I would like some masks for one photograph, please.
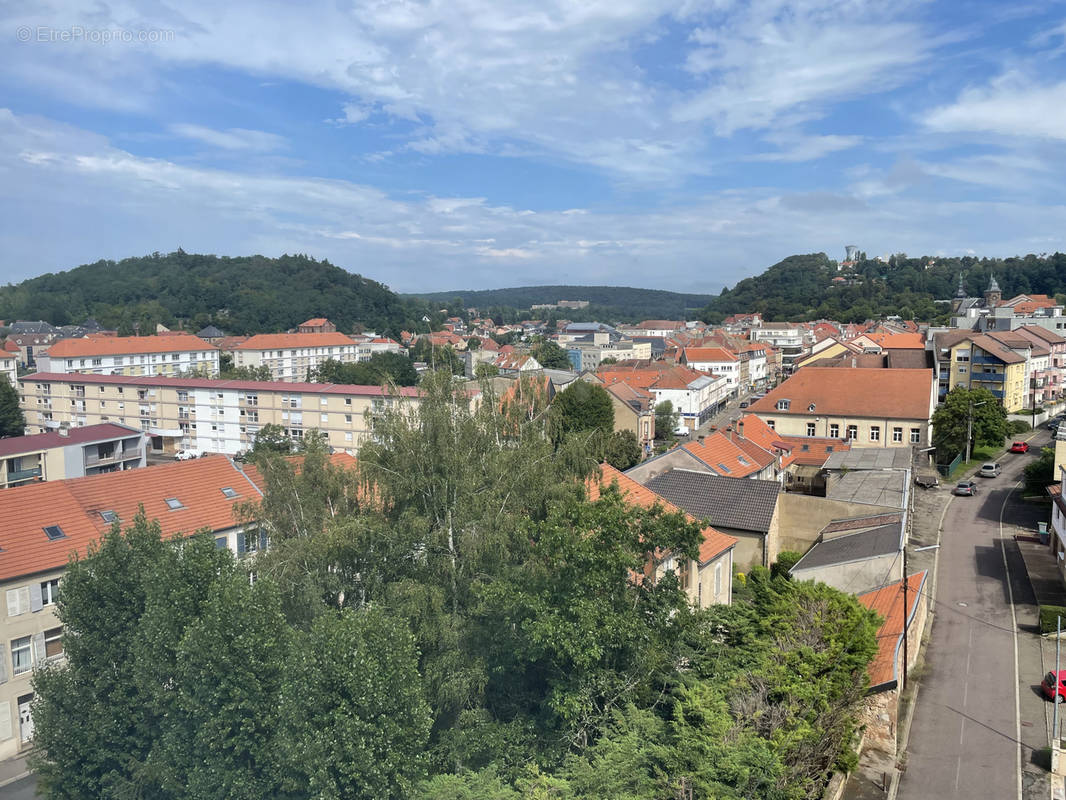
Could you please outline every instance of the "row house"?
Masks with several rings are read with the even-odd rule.
[[[104,423],[78,428],[63,427],[44,433],[0,439],[0,488],[10,488],[32,482],[59,480],[144,467],[146,463],[146,436],[140,429],[114,423]]]
[[[748,409],[778,433],[786,436],[840,439],[870,447],[927,447],[931,440],[931,418],[937,402],[937,383],[930,369],[858,369],[810,366],[799,370],[780,385],[752,404]]]
[[[133,377],[95,375],[73,376],[38,372],[20,378],[20,399],[29,432],[36,433],[63,426],[76,427],[114,422],[138,428],[148,434],[152,452],[169,454],[181,449],[233,455],[251,448],[260,429],[267,424],[279,425],[293,440],[299,440],[307,430],[318,429],[336,451],[353,453],[370,433],[370,416],[399,402],[418,402],[418,389],[408,386],[390,392],[379,386],[153,377]]]
[[[263,334],[252,336],[235,347],[233,354],[235,366],[248,368],[267,367],[274,381],[306,381],[314,369],[329,360],[352,364],[358,359],[356,344],[350,337],[338,332],[319,333]]]
[[[90,544],[99,539],[115,524],[131,523],[142,506],[148,518],[158,521],[166,538],[184,536],[206,529],[215,537],[218,546],[230,548],[238,557],[246,557],[267,545],[259,536],[246,535],[234,511],[235,505],[262,498],[262,489],[232,461],[220,456],[129,471],[23,486],[0,492],[0,589],[5,599],[0,634],[0,760],[17,756],[33,745],[33,669],[62,662],[64,655],[64,633],[55,611],[62,588],[62,577],[71,555],[85,555]]]
[[[38,371],[60,374],[85,374],[139,376],[144,375],[178,375],[196,373],[211,377],[219,375],[219,352],[216,347],[191,334],[170,334],[138,337],[125,337],[96,335],[83,338],[59,340],[38,356]]]
[[[644,577],[656,581],[672,571],[677,577],[681,587],[692,604],[698,608],[732,604],[731,587],[733,567],[733,554],[738,542],[737,538],[722,533],[709,525],[702,528],[697,558],[689,559],[677,553],[659,552],[650,554]],[[621,494],[625,502],[643,508],[660,507],[665,513],[685,513],[673,503],[607,464],[603,464],[597,477],[588,483],[589,498],[594,501],[600,497],[603,487],[614,485]],[[690,523],[696,521],[691,515],[684,514]]]

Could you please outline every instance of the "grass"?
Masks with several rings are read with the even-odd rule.
[[[975,469],[987,461],[994,460],[997,455],[1003,452],[1003,447],[978,446],[973,449],[970,460],[959,464],[951,474],[948,479],[953,479],[966,473],[967,471]]]

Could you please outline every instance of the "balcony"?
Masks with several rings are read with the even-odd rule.
[[[41,477],[42,471],[40,467],[35,468],[12,471],[7,472],[7,479],[9,483],[14,483]]]
[[[1001,359],[991,356],[981,355],[973,355],[971,359],[972,363],[976,364],[991,365],[1000,365],[1003,363]]]
[[[974,372],[971,375],[971,382],[988,382],[1003,383],[1005,377],[1003,373],[996,373]]]

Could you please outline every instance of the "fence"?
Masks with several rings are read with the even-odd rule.
[[[937,469],[942,476],[948,477],[963,460],[964,454],[960,453],[948,464],[938,464]]]

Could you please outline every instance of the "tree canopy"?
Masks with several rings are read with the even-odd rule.
[[[933,444],[937,449],[939,462],[946,463],[966,449],[968,428],[972,412],[973,445],[1001,446],[1007,434],[1007,422],[1006,411],[995,396],[987,389],[967,389],[959,385],[950,391],[934,412],[932,419],[933,427]]]
[[[310,381],[337,384],[415,386],[418,382],[418,377],[411,359],[401,353],[391,352],[380,352],[372,355],[368,361],[355,363],[343,363],[332,359],[326,361],[313,370],[309,377]]]
[[[0,438],[23,435],[25,431],[25,418],[21,408],[17,390],[6,379],[0,378]]]

